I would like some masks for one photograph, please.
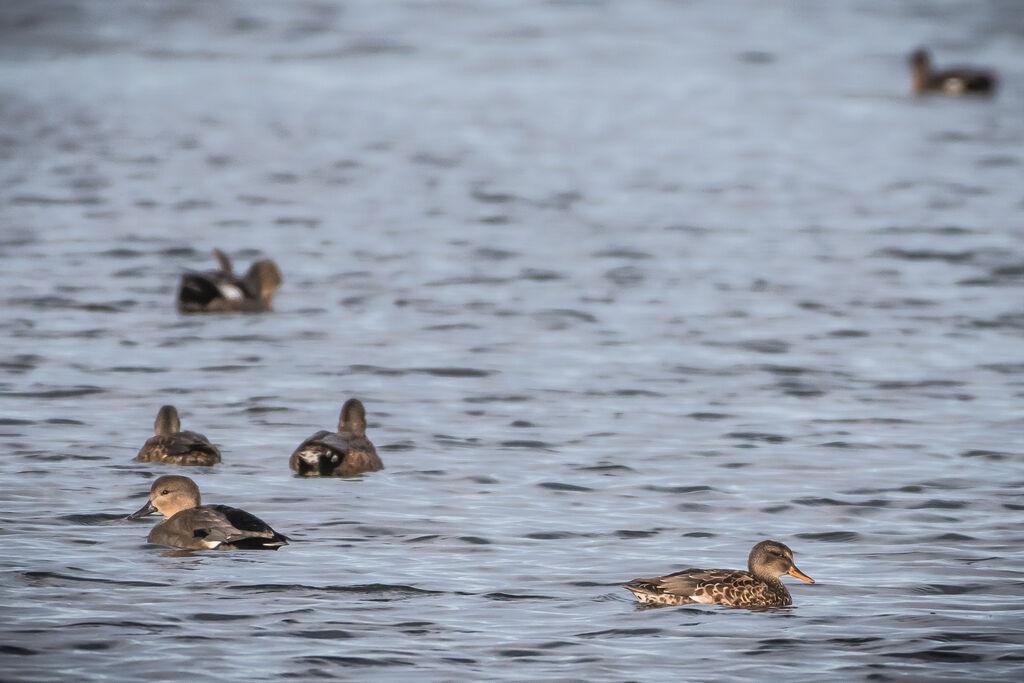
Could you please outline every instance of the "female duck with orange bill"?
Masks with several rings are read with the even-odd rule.
[[[755,609],[787,606],[792,603],[791,594],[778,577],[788,574],[810,583],[815,581],[795,567],[792,550],[778,541],[766,540],[755,545],[748,556],[748,570],[704,569],[691,568],[659,577],[635,579],[623,585],[643,604],[658,605],[679,605],[696,603],[713,604]]]

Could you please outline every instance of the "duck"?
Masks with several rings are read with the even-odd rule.
[[[929,52],[923,48],[919,48],[911,53],[909,59],[912,70],[912,91],[914,95],[933,93],[955,96],[968,95],[991,95],[996,91],[997,79],[993,73],[987,70],[964,67],[956,67],[937,71],[933,69]]]
[[[221,462],[221,453],[204,435],[190,431],[182,431],[177,410],[174,405],[164,405],[159,409],[154,425],[155,435],[148,439],[138,453],[135,459],[140,462],[155,462],[180,465],[211,466]]]
[[[245,275],[240,278],[234,274],[231,261],[221,249],[213,249],[220,270],[208,272],[188,272],[182,276],[177,295],[177,305],[180,313],[263,312],[270,311],[272,297],[283,281],[280,270],[274,261],[269,258],[252,263]]]
[[[757,609],[792,605],[791,595],[779,577],[787,574],[810,583],[815,581],[796,567],[791,549],[781,542],[766,539],[753,546],[748,558],[748,570],[706,569],[691,568],[659,577],[634,579],[623,586],[632,593],[641,604],[656,605],[678,605],[698,603]]]
[[[356,398],[349,398],[342,407],[336,433],[325,430],[318,431],[300,444],[291,455],[289,463],[291,469],[301,476],[331,476],[348,477],[383,469],[383,464],[374,446],[366,436],[366,415],[364,405]]]
[[[133,519],[156,513],[163,515],[164,519],[154,526],[147,537],[149,543],[188,550],[223,549],[276,549],[289,544],[289,539],[272,528],[265,522],[244,510],[224,505],[202,505],[199,487],[191,478],[177,475],[163,475],[153,482],[147,502],[137,511],[125,518]]]

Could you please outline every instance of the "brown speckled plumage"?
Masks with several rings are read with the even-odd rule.
[[[790,593],[779,579],[781,575],[788,574],[812,583],[813,579],[803,574],[794,564],[792,551],[785,545],[776,541],[766,540],[755,545],[748,558],[748,570],[704,569],[693,568],[658,577],[635,579],[624,585],[642,604],[661,605],[677,605],[697,603],[725,605],[747,608],[763,608],[787,606],[792,602]]]
[[[147,440],[136,456],[136,460],[142,462],[156,462],[179,465],[208,466],[221,462],[220,451],[204,435],[189,431],[181,431],[179,416],[174,406],[166,405],[159,410],[155,423],[155,435]]]
[[[177,305],[180,312],[187,313],[262,312],[271,310],[272,297],[282,282],[281,272],[273,260],[267,259],[254,262],[244,276],[239,277],[234,274],[231,262],[221,250],[215,248],[214,252],[220,267],[218,271],[186,273],[182,276],[177,295]]]
[[[347,400],[342,409],[337,432],[319,431],[307,439],[292,453],[289,463],[291,469],[303,476],[332,476],[347,477],[382,469],[383,465],[373,445],[365,435],[366,426],[365,409],[360,401],[354,398]]]

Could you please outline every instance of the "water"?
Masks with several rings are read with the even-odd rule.
[[[826,3],[600,2],[238,3],[11,2],[0,6],[0,414],[2,663],[5,679],[517,679],[682,680],[877,678],[1019,679],[1023,667],[1022,385],[1024,20],[1018,2]],[[766,537],[788,543],[815,586],[789,580],[796,608],[761,613],[719,608],[638,609],[620,582],[690,566],[742,567],[750,546]],[[151,520],[121,521],[141,504],[153,478],[169,471],[195,477],[206,501],[243,506],[295,540],[282,551],[175,554],[144,543]],[[285,276],[271,316],[179,317],[172,300],[181,271],[213,267],[212,247],[225,248],[240,268],[267,254]],[[345,398],[362,398],[386,470],[355,480],[299,480],[287,468],[289,452],[314,430],[333,426]],[[906,52],[927,43],[940,65],[966,61],[997,66],[1004,86],[996,100],[910,99]],[[132,462],[163,402],[178,405],[184,427],[204,433],[224,452],[221,466],[177,469]]]

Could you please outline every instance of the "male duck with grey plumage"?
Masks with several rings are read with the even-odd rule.
[[[271,310],[271,299],[282,282],[282,276],[274,260],[265,259],[254,262],[244,276],[239,277],[234,274],[231,262],[224,252],[215,248],[214,253],[220,267],[217,271],[187,273],[182,276],[177,295],[177,305],[180,313],[263,312]]]
[[[149,543],[191,550],[220,549],[275,549],[288,544],[289,539],[272,528],[264,521],[243,510],[225,505],[202,505],[200,491],[194,481],[187,477],[176,475],[164,475],[155,480],[151,487],[148,500],[140,509],[125,519],[133,519],[155,513],[163,515],[164,519],[153,527],[148,536]]]
[[[383,464],[373,445],[366,436],[366,415],[364,406],[358,399],[350,398],[342,407],[336,432],[320,430],[301,443],[291,455],[289,463],[291,469],[301,476],[330,476],[349,477],[382,469]]]
[[[792,550],[782,543],[774,540],[764,540],[754,546],[748,555],[748,570],[706,569],[692,568],[659,577],[635,579],[623,585],[644,605],[680,605],[696,603],[723,605],[752,609],[783,607],[792,604],[791,595],[779,577],[789,575],[810,583],[815,581],[796,567]]]

